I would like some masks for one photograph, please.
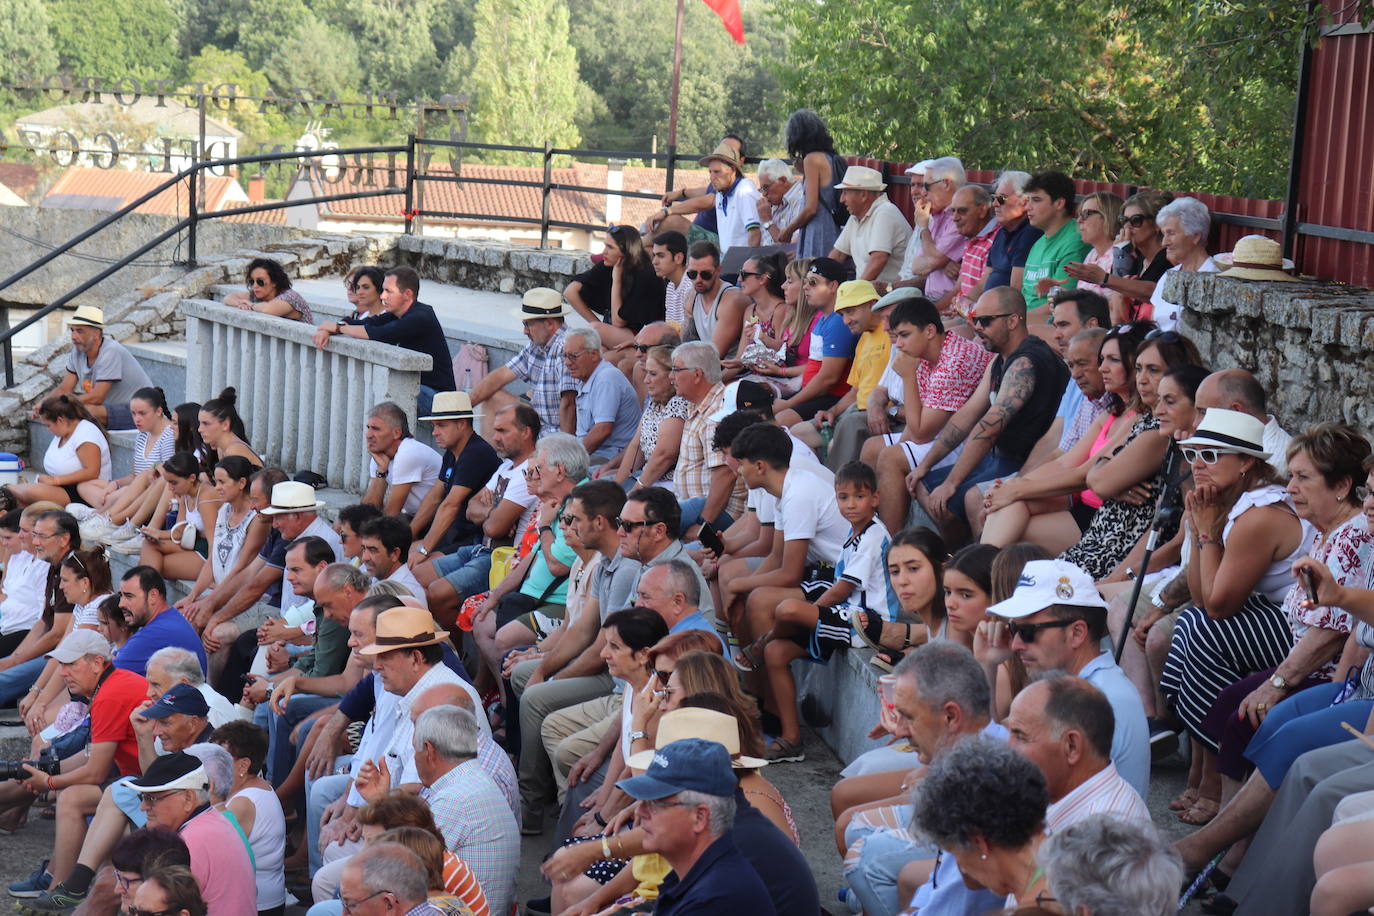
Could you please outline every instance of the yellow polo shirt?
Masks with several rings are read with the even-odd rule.
[[[865,410],[869,396],[878,383],[888,364],[891,342],[889,336],[884,328],[880,327],[863,333],[856,343],[855,353],[847,380],[848,384],[856,390],[856,399],[855,406],[860,410]]]

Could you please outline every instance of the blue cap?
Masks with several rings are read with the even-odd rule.
[[[681,791],[693,791],[715,796],[734,796],[737,785],[728,751],[719,743],[698,738],[690,738],[673,742],[655,751],[652,760],[645,774],[619,781],[616,786],[632,797],[641,800],[653,800],[665,798]]]
[[[182,714],[207,718],[209,710],[208,703],[197,687],[183,683],[179,683],[171,688],[157,701],[140,714],[147,719],[158,719],[174,714]]]

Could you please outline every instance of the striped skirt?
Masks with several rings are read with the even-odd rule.
[[[1218,749],[1220,736],[1209,735],[1201,726],[1223,689],[1251,674],[1276,667],[1286,656],[1294,643],[1290,625],[1280,605],[1261,595],[1252,594],[1238,612],[1223,620],[1212,619],[1201,608],[1194,606],[1183,611],[1178,618],[1161,679],[1161,689],[1177,717],[1198,740],[1215,753]]]

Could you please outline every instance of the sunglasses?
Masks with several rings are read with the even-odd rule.
[[[672,672],[659,669],[654,669],[653,673],[662,685],[667,686]]]
[[[743,278],[758,277],[764,276],[763,272],[741,270],[739,273],[739,277]]]
[[[1014,313],[1002,313],[1000,314],[985,316],[973,316],[969,318],[970,323],[978,328],[985,329],[989,327],[993,321],[1010,316]]]
[[[181,911],[170,909],[154,911],[136,908],[130,908],[129,912],[131,916],[172,916]]]
[[[684,272],[688,278],[694,280],[699,278],[708,281],[714,278],[716,272],[705,270],[688,270]]]
[[[1205,448],[1183,447],[1181,450],[1187,462],[1191,464],[1200,459],[1206,465],[1211,466],[1216,464],[1222,454],[1240,454],[1232,450],[1213,448]]]
[[[573,527],[581,521],[581,517],[570,513],[566,513],[561,516],[560,521],[561,524],[566,527]]]
[[[140,806],[150,808],[155,804],[170,797],[180,794],[181,790],[175,790],[154,794],[142,794],[140,798]]]
[[[1077,618],[1065,620],[1056,620],[1030,624],[1008,622],[1006,626],[1009,636],[1014,639],[1019,639],[1027,645],[1034,643],[1039,632],[1043,630],[1065,628],[1077,622]]]
[[[647,520],[643,521],[631,521],[620,518],[616,518],[614,521],[615,526],[621,530],[633,531],[656,523]]]
[[[1004,194],[992,194],[990,196],[993,203],[998,206],[1004,205],[1009,200],[1009,196]]]
[[[1169,330],[1156,329],[1150,332],[1146,335],[1145,340],[1150,341],[1159,341],[1163,343],[1176,343],[1182,340],[1182,335],[1175,331]]]
[[[245,282],[247,287],[265,287],[269,281],[263,278],[251,278]]]
[[[1091,217],[1095,215],[1101,216],[1103,212],[1096,210],[1080,210],[1076,216],[1076,220],[1081,223],[1086,221]]]
[[[1132,228],[1139,228],[1152,221],[1152,218],[1143,214],[1137,214],[1128,217],[1122,216],[1119,221],[1119,225],[1125,225],[1129,224]]]
[[[632,345],[634,350],[641,354],[646,354],[651,349],[653,345],[636,344]]]

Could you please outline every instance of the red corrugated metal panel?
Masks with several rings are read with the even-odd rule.
[[[1303,222],[1374,232],[1374,34],[1356,34],[1324,37],[1313,53],[1304,131],[1303,167],[1299,185],[1298,219]],[[1300,272],[1366,286],[1374,285],[1374,245],[1303,236],[1297,244],[1296,259]],[[1349,13],[1343,18],[1350,19],[1357,14]]]

